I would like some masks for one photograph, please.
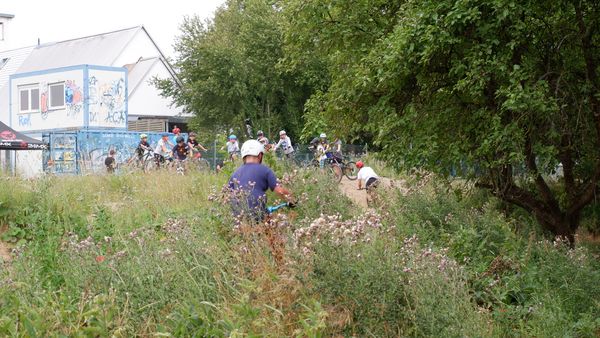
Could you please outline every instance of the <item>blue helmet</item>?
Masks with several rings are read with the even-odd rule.
[[[233,134],[229,136],[228,139],[231,140],[236,140],[237,138],[237,136]]]

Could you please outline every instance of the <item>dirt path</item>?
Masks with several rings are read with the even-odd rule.
[[[10,252],[11,252],[11,248],[7,243],[0,240],[0,263],[5,262],[10,262],[12,258]],[[4,225],[0,228],[0,235],[4,233],[6,231],[7,227],[8,226]]]
[[[367,194],[365,189],[361,190],[357,190],[357,181],[348,180],[345,176],[340,183],[340,187],[341,191],[357,205],[364,209],[368,209],[367,202]],[[389,189],[393,188],[397,188],[404,192],[404,182],[400,181],[395,181],[384,177],[380,177],[381,183],[378,189],[385,188]]]
[[[12,258],[10,254],[10,249],[8,245],[4,242],[0,241],[0,263],[3,262],[10,262]]]

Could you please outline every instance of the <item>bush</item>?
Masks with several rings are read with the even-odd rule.
[[[228,205],[218,195],[228,176],[197,173],[183,177],[164,174],[87,177],[57,177],[30,181],[6,180],[6,189],[0,190],[0,221],[6,230],[3,237],[14,242],[13,260],[0,274],[0,334],[37,336],[72,335],[108,336],[159,335],[188,336],[320,336],[343,335],[368,336],[595,336],[600,331],[600,265],[594,252],[582,246],[572,249],[559,242],[541,240],[532,220],[504,207],[485,193],[454,182],[450,185],[425,174],[420,179],[408,177],[402,190],[380,190],[382,204],[377,210],[363,211],[353,205],[337,188],[337,184],[317,171],[282,169],[281,182],[290,188],[300,201],[296,209],[278,212],[269,224],[258,226],[235,223]],[[270,205],[278,202],[270,196]]]

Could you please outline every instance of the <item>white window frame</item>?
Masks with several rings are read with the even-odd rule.
[[[40,112],[41,100],[40,98],[41,96],[39,84],[30,84],[28,85],[19,86],[18,88],[19,96],[19,113],[35,113]],[[30,109],[25,110],[21,110],[21,98],[22,98],[21,94],[24,90],[28,92],[28,108]],[[37,90],[38,92],[37,98],[38,102],[38,109],[32,109],[32,97],[33,99],[32,92],[33,90]]]
[[[64,80],[59,82],[49,83],[48,86],[48,110],[56,110],[65,109],[66,105],[65,88],[65,84]],[[62,91],[63,104],[60,106],[54,106],[52,103],[52,95],[51,86],[62,85],[63,90]]]

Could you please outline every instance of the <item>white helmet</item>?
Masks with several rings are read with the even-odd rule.
[[[247,156],[257,156],[261,153],[264,153],[264,145],[258,141],[256,140],[249,140],[245,142],[244,142],[241,148],[241,155],[243,159]]]
[[[320,136],[320,138],[325,138],[328,136],[324,133],[321,133]]]
[[[281,130],[279,133],[280,137],[282,135],[286,135],[286,134],[285,130]]]

